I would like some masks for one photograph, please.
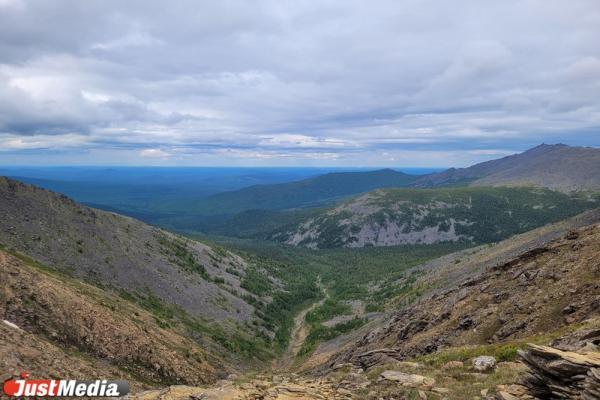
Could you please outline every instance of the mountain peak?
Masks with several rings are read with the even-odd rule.
[[[524,154],[527,153],[533,152],[539,150],[548,150],[566,148],[570,148],[572,147],[568,145],[563,143],[549,144],[545,143],[541,143],[541,144],[529,149],[524,152]]]

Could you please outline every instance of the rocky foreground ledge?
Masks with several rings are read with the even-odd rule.
[[[302,376],[292,373],[277,375],[258,375],[243,378],[231,377],[208,388],[185,386],[173,386],[159,390],[151,390],[132,395],[127,399],[146,400],[246,400],[267,399],[278,400],[305,399],[371,399],[400,400],[417,398],[425,400],[430,399],[440,400],[461,398],[449,387],[438,387],[435,378],[408,371],[423,371],[424,365],[410,362],[402,362],[396,364],[397,370],[383,370],[375,381],[367,378],[372,375],[356,367],[337,376],[315,377]],[[495,388],[482,390],[480,395],[467,399],[492,400],[538,400],[553,399],[600,400],[600,353],[596,345],[590,344],[573,352],[554,347],[529,344],[526,349],[519,351],[520,362],[496,364],[493,357],[481,356],[473,359],[471,368],[458,361],[450,361],[440,369],[455,377],[470,375],[477,379],[496,373],[506,364],[509,368],[521,370],[519,383],[499,385]],[[464,370],[472,372],[456,373]]]
[[[317,379],[303,378],[295,374],[288,374],[268,377],[259,375],[243,383],[232,380],[224,380],[219,382],[211,388],[204,388],[188,386],[173,386],[160,390],[152,390],[129,396],[128,399],[143,400],[246,400],[267,399],[280,400],[303,399],[311,400],[344,399],[351,399],[351,391],[335,384],[330,379]]]

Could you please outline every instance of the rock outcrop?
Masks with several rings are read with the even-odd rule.
[[[446,242],[462,242],[487,243],[502,240],[516,233],[521,233],[551,222],[557,221],[596,206],[594,195],[591,199],[554,192],[546,189],[522,188],[446,188],[427,190],[403,189],[380,189],[309,215],[295,223],[274,231],[266,236],[270,239],[296,246],[315,248],[382,246],[392,246],[414,244],[430,244]]]
[[[528,375],[524,378],[523,383],[527,388],[530,395],[541,399],[571,399],[594,400],[600,399],[600,352],[577,352],[563,351],[552,347],[544,346],[530,345],[528,349],[519,352],[520,357],[529,368]]]

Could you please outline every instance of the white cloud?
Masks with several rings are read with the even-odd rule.
[[[184,1],[171,8],[158,1],[78,3],[0,0],[0,132],[11,136],[10,148],[17,152],[37,143],[74,149],[81,145],[83,162],[89,160],[88,149],[106,149],[127,159],[132,151],[144,160],[154,156],[146,150],[161,150],[154,158],[178,162],[176,148],[197,151],[196,162],[211,163],[215,149],[228,150],[222,157],[237,157],[238,152],[254,159],[289,160],[325,159],[352,165],[385,148],[399,162],[397,151],[461,150],[465,161],[469,151],[518,150],[543,142],[563,141],[573,144],[600,145],[600,9],[594,0],[576,0],[569,2],[509,0],[492,4],[465,0],[450,3],[404,0],[301,2],[290,3],[266,0],[251,3],[235,2]],[[74,133],[86,138],[79,144],[59,140],[59,136]]]
[[[321,138],[298,134],[290,134],[282,133],[271,136],[261,136],[258,144],[259,146],[292,148],[333,148],[356,147],[356,144],[347,140],[332,138]]]
[[[170,157],[171,154],[163,150],[159,149],[144,149],[140,151],[140,156],[146,158],[166,158]]]
[[[24,136],[9,134],[0,134],[0,151],[26,150],[45,149],[56,149],[73,148],[86,146],[89,142],[89,138],[84,135],[72,134],[52,135],[38,135]]]

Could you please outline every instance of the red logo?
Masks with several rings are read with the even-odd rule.
[[[24,372],[20,374],[20,379],[11,379],[4,382],[3,389],[5,394],[12,397],[22,397],[26,396],[47,397],[116,397],[128,394],[129,390],[128,382],[124,381],[92,380],[87,381],[71,380],[51,380],[47,379],[35,380],[28,380],[29,373]]]

